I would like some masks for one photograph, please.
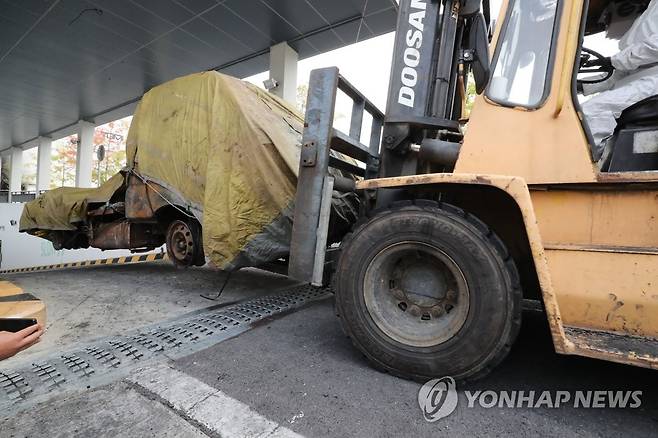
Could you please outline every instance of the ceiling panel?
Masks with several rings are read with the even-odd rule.
[[[181,75],[215,68],[238,77],[244,77],[268,69],[268,47],[286,40],[304,58],[394,30],[397,12],[395,0],[45,0],[0,0],[0,140],[0,150],[13,146],[25,146],[39,135],[48,135],[73,125],[79,120],[102,119],[124,105],[131,105],[152,87]]]

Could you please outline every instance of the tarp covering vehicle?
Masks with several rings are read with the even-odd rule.
[[[145,94],[135,113],[127,140],[127,168],[97,189],[62,188],[50,191],[26,205],[20,223],[20,230],[51,240],[58,248],[77,248],[91,246],[106,249],[124,248],[139,250],[155,248],[166,242],[170,256],[179,264],[203,264],[206,256],[219,269],[232,269],[244,266],[255,266],[287,255],[292,227],[292,216],[300,154],[303,119],[291,105],[251,84],[216,72],[203,72],[176,79],[155,88]],[[356,198],[335,198],[332,213],[332,222],[336,230],[345,229],[356,215]]]

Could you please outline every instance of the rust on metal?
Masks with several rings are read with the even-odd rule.
[[[154,248],[162,244],[162,237],[155,236],[152,231],[152,227],[148,224],[140,224],[132,223],[125,220],[119,222],[103,223],[94,226],[90,242],[90,246],[101,249],[125,249]]]
[[[641,171],[636,172],[621,172],[617,173],[615,172],[599,173],[596,178],[599,182],[622,183],[654,182],[658,182],[658,171]]]
[[[120,222],[108,223],[107,224],[103,223],[94,227],[93,237],[90,241],[91,246],[102,249],[121,249],[130,247],[130,234],[131,224],[125,220]]]
[[[128,184],[125,196],[125,215],[127,219],[138,220],[151,220],[155,218],[155,214],[159,209],[168,203],[150,187],[134,175],[128,175]]]
[[[612,332],[574,327],[565,327],[566,336],[573,341],[574,349],[568,353],[609,361],[653,369],[658,369],[658,339],[642,336],[624,335]]]
[[[96,217],[118,215],[123,215],[125,211],[125,202],[118,202],[111,204],[107,205],[103,205],[93,210],[88,211],[87,214],[88,217]]]
[[[544,246],[546,250],[578,251],[605,252],[623,254],[635,254],[658,255],[658,247],[621,246],[601,245],[562,244],[556,244],[546,243]]]

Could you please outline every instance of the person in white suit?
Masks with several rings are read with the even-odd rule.
[[[583,90],[585,95],[600,93],[583,104],[582,108],[590,130],[595,142],[593,155],[597,159],[602,155],[606,140],[614,133],[616,126],[616,120],[624,110],[636,103],[654,95],[658,95],[658,0],[651,0],[644,13],[634,21],[630,29],[624,34],[619,43],[619,52],[610,58],[610,62],[615,70],[615,74],[608,80],[600,84],[584,85]],[[609,38],[611,30],[607,31]]]

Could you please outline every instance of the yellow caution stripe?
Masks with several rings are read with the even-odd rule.
[[[158,253],[154,253],[128,256],[95,260],[57,264],[32,267],[20,268],[5,270],[0,270],[0,274],[20,273],[42,271],[46,271],[62,269],[86,267],[90,266],[103,265],[128,264],[146,262],[150,262],[167,259],[166,253],[162,252]]]

